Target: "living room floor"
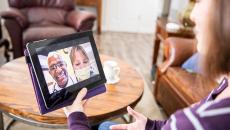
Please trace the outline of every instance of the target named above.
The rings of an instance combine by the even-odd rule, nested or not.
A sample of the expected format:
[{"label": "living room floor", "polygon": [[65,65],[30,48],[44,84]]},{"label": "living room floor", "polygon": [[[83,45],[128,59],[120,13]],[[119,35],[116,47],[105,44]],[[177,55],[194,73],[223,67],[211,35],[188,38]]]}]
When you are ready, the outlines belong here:
[{"label": "living room floor", "polygon": [[[142,75],[145,82],[144,93],[141,100],[140,101],[135,108],[136,111],[143,113],[143,114],[151,119],[161,120],[162,119],[166,119],[167,117],[162,109],[157,105],[153,95],[152,94],[153,86],[151,81],[151,77],[150,73],[151,69],[152,51],[153,45],[153,35],[151,34],[126,33],[117,32],[103,32],[100,36],[95,33],[94,37],[98,48],[101,54],[105,54],[119,58],[125,61],[130,64]],[[44,128],[28,125],[20,122],[16,122],[11,128],[11,130],[19,130],[17,129],[29,130],[33,129],[34,130],[52,130],[49,128]],[[0,48],[0,65],[3,65],[5,63],[5,59],[3,57],[3,48]],[[4,115],[4,120],[5,124],[9,124],[9,117],[8,117]],[[122,120],[120,118],[113,120],[122,123]],[[3,30],[4,37],[8,37],[6,32],[7,31]]]}]

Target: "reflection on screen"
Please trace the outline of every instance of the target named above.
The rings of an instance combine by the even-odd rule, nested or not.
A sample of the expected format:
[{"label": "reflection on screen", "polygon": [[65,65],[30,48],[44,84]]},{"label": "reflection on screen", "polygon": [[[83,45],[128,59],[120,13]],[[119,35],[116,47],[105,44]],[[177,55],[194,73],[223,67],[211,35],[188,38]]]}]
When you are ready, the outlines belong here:
[{"label": "reflection on screen", "polygon": [[48,88],[50,94],[59,91],[64,88],[66,88],[74,84],[81,82],[97,75],[99,75],[99,73],[95,58],[93,52],[90,42],[86,42],[86,43],[81,44],[49,52],[43,52],[39,51],[38,56],[43,72]]}]

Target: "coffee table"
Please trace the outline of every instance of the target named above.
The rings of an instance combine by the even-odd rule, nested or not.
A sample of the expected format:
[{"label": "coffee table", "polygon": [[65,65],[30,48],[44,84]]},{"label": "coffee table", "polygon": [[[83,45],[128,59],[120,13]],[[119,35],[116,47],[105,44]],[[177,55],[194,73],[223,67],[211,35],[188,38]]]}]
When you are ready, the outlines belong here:
[{"label": "coffee table", "polygon": [[[0,68],[0,115],[0,129],[4,128],[2,117],[2,113],[7,114],[15,120],[21,121],[25,123],[37,126],[52,128],[67,128],[67,119],[62,109],[57,110],[53,112],[44,115],[40,115],[33,88],[28,69],[24,57],[22,57],[9,62]],[[102,62],[108,60],[115,60],[121,68],[120,77],[120,81],[116,84],[110,85],[106,85],[107,92],[97,96],[90,99],[87,104],[85,111],[88,117],[91,124],[97,124],[103,121],[120,116],[126,113],[126,107],[130,105],[130,106],[134,107],[138,102],[141,98],[143,93],[144,87],[144,83],[143,79],[139,73],[129,64],[123,61],[116,58],[104,55],[100,55]]]}]

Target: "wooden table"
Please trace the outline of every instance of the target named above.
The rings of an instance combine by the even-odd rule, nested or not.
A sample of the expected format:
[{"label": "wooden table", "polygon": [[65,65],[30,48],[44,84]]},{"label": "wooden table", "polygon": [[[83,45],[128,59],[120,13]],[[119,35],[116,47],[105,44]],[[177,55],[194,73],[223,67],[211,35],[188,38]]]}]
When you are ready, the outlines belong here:
[{"label": "wooden table", "polygon": [[[24,57],[22,57],[9,62],[0,68],[0,111],[10,116],[14,119],[22,121],[28,124],[44,127],[55,128],[66,128],[67,120],[62,109],[43,115],[40,115],[38,106],[36,100],[29,73]],[[120,116],[126,113],[126,107],[129,105],[133,107],[137,104],[141,97],[143,92],[144,84],[143,80],[139,73],[130,65],[118,59],[105,55],[101,55],[101,61],[109,60],[113,60],[117,61],[121,69],[120,78],[121,79],[119,83],[112,85],[107,85],[107,89],[106,93],[97,96],[90,99],[86,107],[86,113],[89,119],[91,124],[97,124],[103,121],[111,118]],[[0,129],[3,129],[3,123],[0,119]],[[3,116],[1,112],[0,118]]]}]

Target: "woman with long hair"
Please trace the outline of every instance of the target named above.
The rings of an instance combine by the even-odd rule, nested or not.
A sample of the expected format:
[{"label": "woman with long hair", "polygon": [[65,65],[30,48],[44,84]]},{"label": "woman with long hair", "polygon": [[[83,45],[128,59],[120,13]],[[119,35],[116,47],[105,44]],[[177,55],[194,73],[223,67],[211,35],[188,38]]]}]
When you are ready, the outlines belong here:
[{"label": "woman with long hair", "polygon": [[[168,120],[162,121],[151,120],[127,106],[127,112],[135,118],[135,122],[128,124],[119,124],[111,126],[110,125],[110,129],[115,130],[161,130],[159,129],[168,130],[230,130],[230,87],[228,87],[228,82],[230,78],[230,32],[230,0],[197,0],[194,8],[191,14],[191,19],[196,23],[195,29],[197,42],[197,48],[200,55],[202,73],[211,79],[215,79],[225,77],[217,88],[214,89],[206,98],[199,102],[191,106],[181,110],[178,110],[176,113],[172,114]],[[87,118],[84,112],[84,101],[81,100],[85,95],[87,91],[86,89],[83,89],[78,95],[73,105],[65,108],[65,111],[68,117],[69,129],[72,130],[86,130],[91,129],[87,122]]]}]

